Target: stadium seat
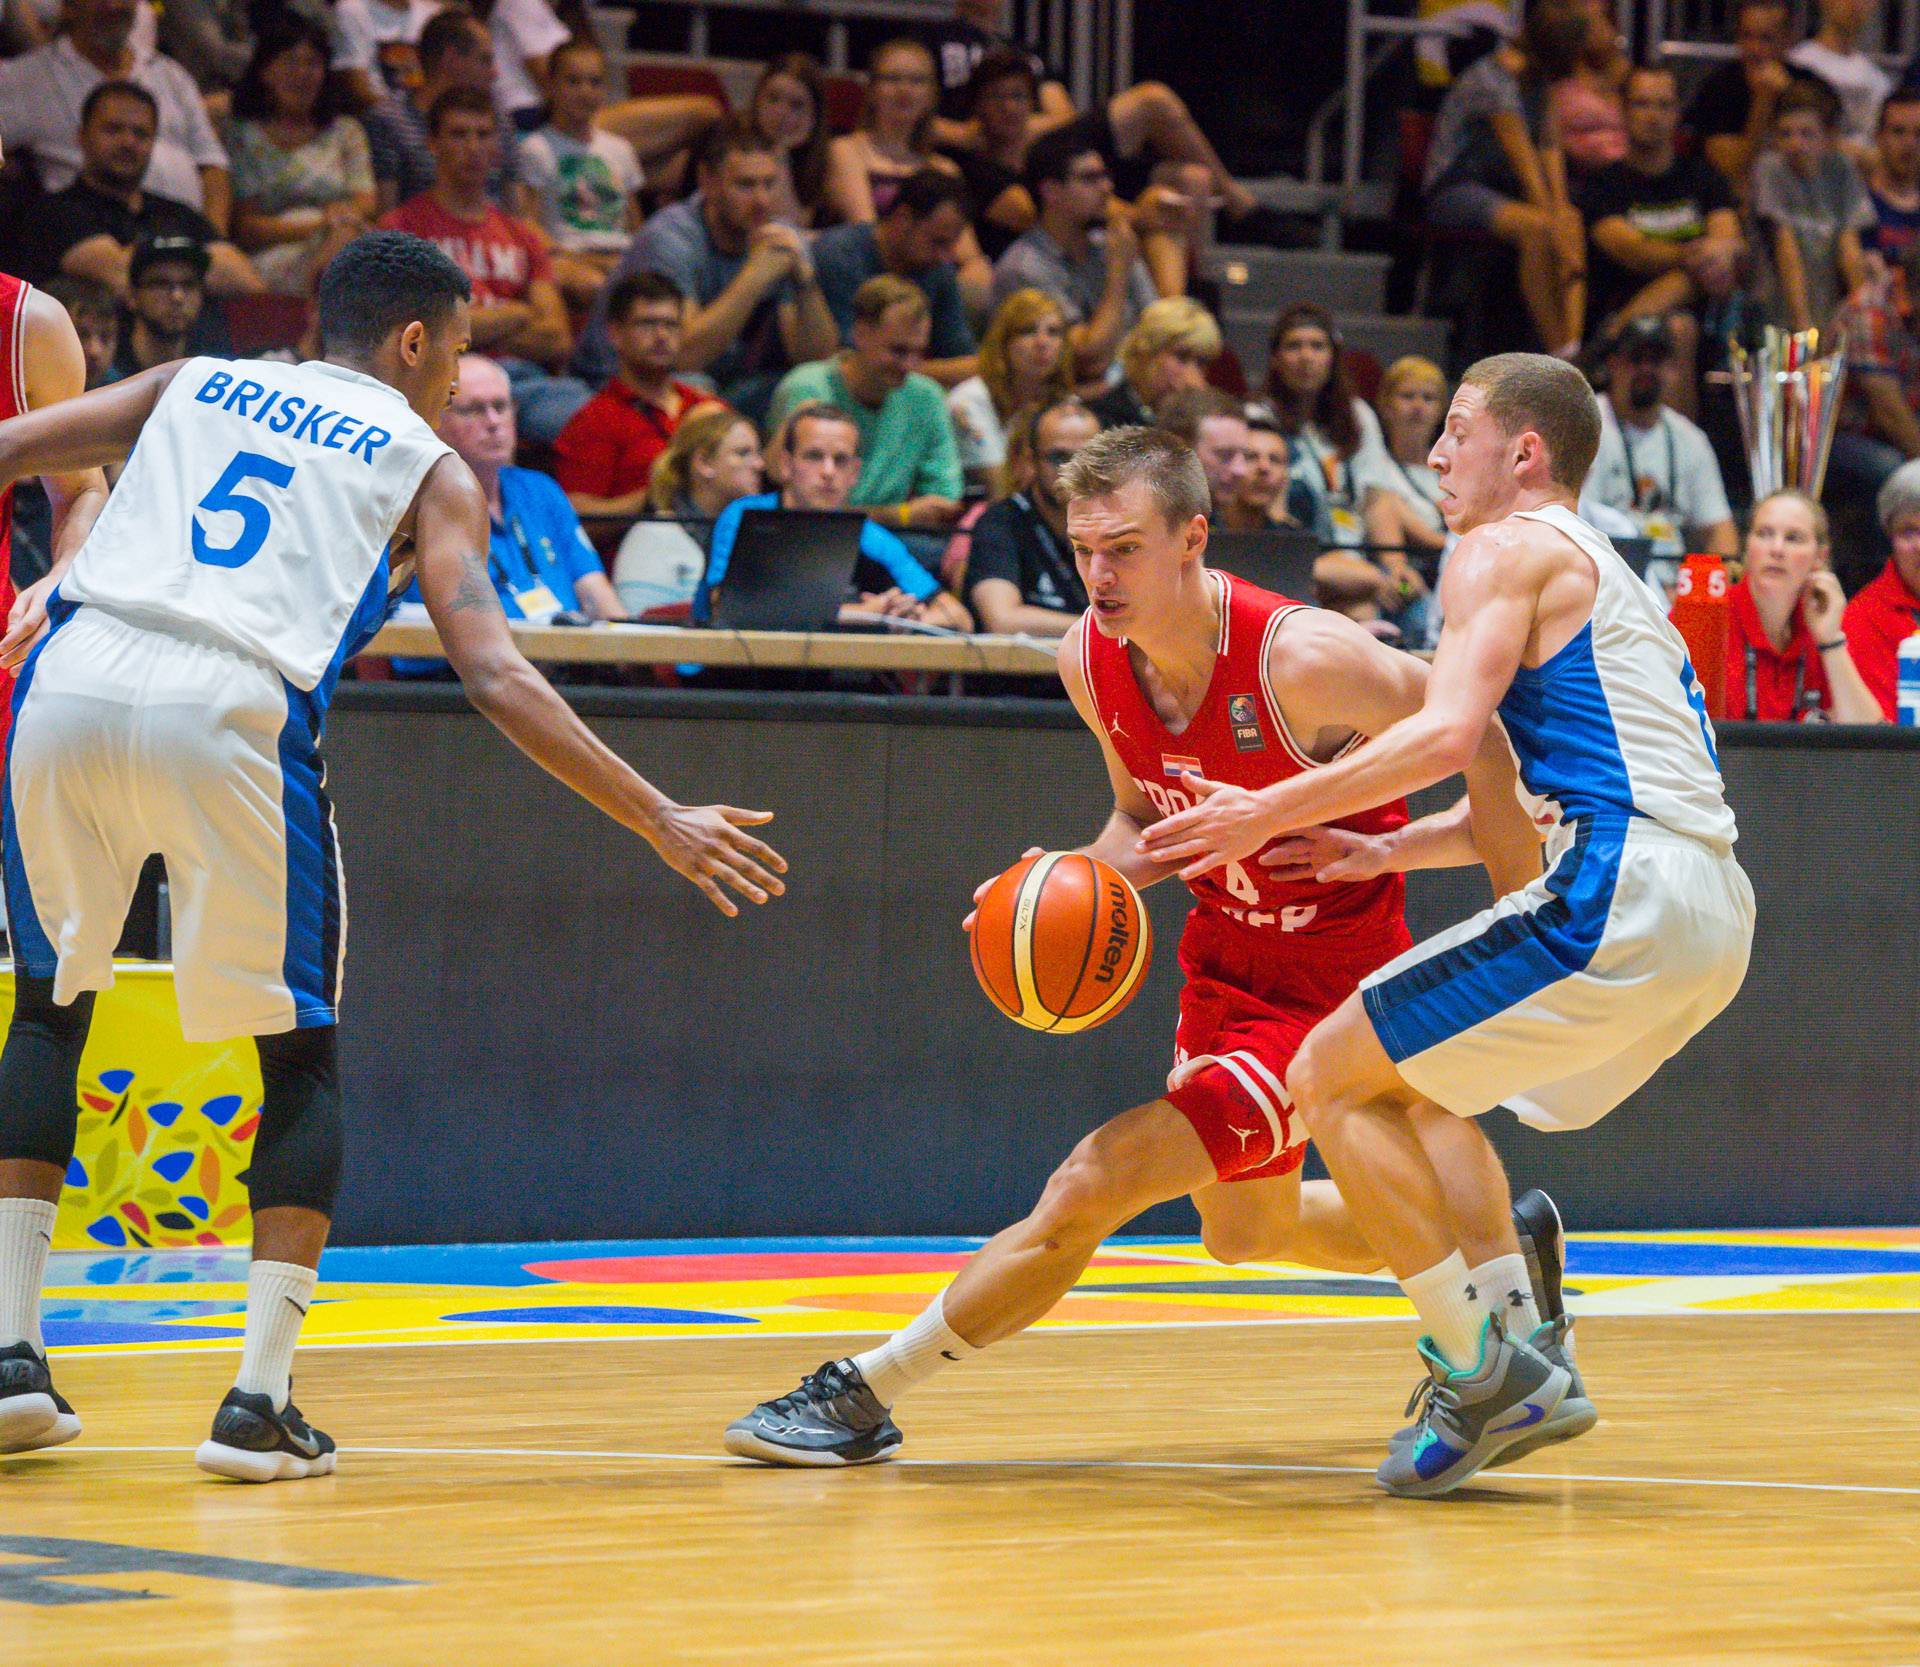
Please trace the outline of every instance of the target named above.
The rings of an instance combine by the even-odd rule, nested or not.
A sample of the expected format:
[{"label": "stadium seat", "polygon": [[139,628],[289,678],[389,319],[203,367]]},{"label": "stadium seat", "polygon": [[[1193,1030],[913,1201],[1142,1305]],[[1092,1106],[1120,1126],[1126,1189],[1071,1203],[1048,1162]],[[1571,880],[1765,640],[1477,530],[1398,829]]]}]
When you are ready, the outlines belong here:
[{"label": "stadium seat", "polygon": [[828,71],[823,76],[826,121],[829,129],[834,134],[850,133],[857,128],[865,97],[865,77],[853,73]]},{"label": "stadium seat", "polygon": [[312,317],[312,303],[307,297],[272,293],[227,296],[219,302],[228,337],[228,350],[237,357],[251,357],[282,349],[297,349],[306,334]]},{"label": "stadium seat", "polygon": [[725,84],[717,73],[706,65],[636,62],[627,66],[628,95],[635,97],[648,97],[678,95],[703,95],[717,99],[723,111],[731,111],[731,104]]}]

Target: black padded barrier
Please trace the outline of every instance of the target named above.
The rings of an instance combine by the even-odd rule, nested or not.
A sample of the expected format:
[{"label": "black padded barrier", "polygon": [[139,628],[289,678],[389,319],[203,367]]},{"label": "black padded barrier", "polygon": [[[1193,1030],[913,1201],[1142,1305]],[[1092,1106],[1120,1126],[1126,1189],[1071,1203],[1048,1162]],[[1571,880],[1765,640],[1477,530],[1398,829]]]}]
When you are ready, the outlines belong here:
[{"label": "black padded barrier", "polygon": [[[342,1042],[350,1147],[336,1236],[360,1243],[819,1233],[987,1233],[1024,1213],[1053,1166],[1087,1128],[1158,1091],[1170,1062],[1184,889],[1171,882],[1149,892],[1158,949],[1143,992],[1115,1022],[1073,1039],[1029,1034],[998,1015],[975,986],[959,924],[973,886],[1033,845],[1064,846],[1091,837],[1111,805],[1096,747],[1064,703],[649,691],[582,691],[571,697],[607,741],[676,797],[775,809],[770,836],[793,863],[789,898],[727,922],[641,844],[522,760],[451,688],[358,684],[341,689],[325,740],[348,878],[351,919]],[[1728,725],[1720,744],[1761,920],[1753,970],[1735,1005],[1639,1095],[1590,1132],[1541,1137],[1497,1111],[1488,1124],[1518,1178],[1552,1186],[1575,1226],[1642,1227],[1904,1222],[1920,1219],[1920,839],[1920,734]],[[1482,873],[1414,876],[1410,906],[1416,938],[1485,903]],[[1143,1220],[1154,1231],[1192,1231],[1191,1207],[1177,1203]]]}]

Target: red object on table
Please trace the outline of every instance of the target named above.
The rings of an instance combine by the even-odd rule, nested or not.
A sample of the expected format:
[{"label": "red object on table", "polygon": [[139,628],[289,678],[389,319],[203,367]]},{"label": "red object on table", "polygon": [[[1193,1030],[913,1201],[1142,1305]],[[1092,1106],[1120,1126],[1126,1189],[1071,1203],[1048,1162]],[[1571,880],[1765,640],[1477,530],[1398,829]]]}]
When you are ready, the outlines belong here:
[{"label": "red object on table", "polygon": [[1678,576],[1670,618],[1685,642],[1692,666],[1704,693],[1708,717],[1723,720],[1727,711],[1726,682],[1731,582],[1724,561],[1717,555],[1691,554],[1686,557]]}]

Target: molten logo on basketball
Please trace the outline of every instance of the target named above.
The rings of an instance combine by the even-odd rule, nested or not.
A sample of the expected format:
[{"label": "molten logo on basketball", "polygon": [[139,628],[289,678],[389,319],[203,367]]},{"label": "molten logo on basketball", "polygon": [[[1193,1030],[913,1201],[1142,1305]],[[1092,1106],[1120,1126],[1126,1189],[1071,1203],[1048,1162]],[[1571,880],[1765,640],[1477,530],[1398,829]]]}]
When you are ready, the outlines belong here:
[{"label": "molten logo on basketball", "polygon": [[1096,982],[1110,984],[1128,951],[1131,935],[1131,920],[1132,894],[1123,881],[1109,885],[1107,935],[1099,966],[1094,975]]}]

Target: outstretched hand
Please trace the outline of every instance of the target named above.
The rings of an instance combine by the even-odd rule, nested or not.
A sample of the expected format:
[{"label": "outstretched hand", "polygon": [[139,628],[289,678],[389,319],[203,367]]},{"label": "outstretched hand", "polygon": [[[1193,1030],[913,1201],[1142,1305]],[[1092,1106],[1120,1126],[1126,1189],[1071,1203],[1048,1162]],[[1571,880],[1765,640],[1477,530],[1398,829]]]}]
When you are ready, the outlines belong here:
[{"label": "outstretched hand", "polygon": [[1272,810],[1248,789],[1212,781],[1188,770],[1181,778],[1183,790],[1195,800],[1192,807],[1155,822],[1144,830],[1136,849],[1160,863],[1181,863],[1180,877],[1190,883],[1215,868],[1251,857],[1274,834]]},{"label": "outstretched hand", "polygon": [[0,637],[0,669],[12,670],[25,658],[47,624],[47,598],[59,580],[49,573],[19,593],[9,614],[4,637]]},{"label": "outstretched hand", "polygon": [[[1001,876],[996,874],[976,886],[972,894],[975,907],[964,917],[961,928],[964,933],[970,933],[977,918],[979,904],[985,894]],[[1030,847],[1022,854],[1021,861],[1043,854],[1044,847]]]},{"label": "outstretched hand", "polygon": [[1388,871],[1388,861],[1382,840],[1339,827],[1306,828],[1280,838],[1260,859],[1261,866],[1271,871],[1275,880],[1332,882],[1368,880]]},{"label": "outstretched hand", "polygon": [[669,804],[647,836],[666,865],[692,881],[724,916],[737,917],[739,908],[722,884],[756,904],[764,904],[770,897],[783,895],[787,861],[769,846],[743,829],[771,822],[774,813],[719,805],[692,807]]}]

